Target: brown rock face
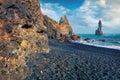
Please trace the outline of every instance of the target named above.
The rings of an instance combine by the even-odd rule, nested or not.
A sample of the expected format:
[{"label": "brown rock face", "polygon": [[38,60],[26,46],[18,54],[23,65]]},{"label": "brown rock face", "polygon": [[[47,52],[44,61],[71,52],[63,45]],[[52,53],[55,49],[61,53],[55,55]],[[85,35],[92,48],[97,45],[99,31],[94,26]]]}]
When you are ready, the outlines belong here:
[{"label": "brown rock face", "polygon": [[40,10],[40,6],[38,0],[0,0],[0,80],[23,80],[28,74],[30,70],[27,68],[25,59],[28,55],[43,52],[48,52],[49,50],[48,45],[48,41],[47,37],[46,28],[43,24],[43,18],[42,14]]},{"label": "brown rock face", "polygon": [[49,16],[44,16],[44,21],[43,21],[45,26],[47,26],[47,31],[49,39],[50,38],[59,40],[64,41],[64,40],[69,41],[76,40],[80,40],[80,37],[74,34],[72,30],[72,27],[70,25],[68,20],[66,16],[65,15],[63,19],[62,16],[59,22],[59,24],[54,20],[48,17]]},{"label": "brown rock face", "polygon": [[70,25],[68,20],[66,16],[63,17],[65,18],[61,18],[59,22],[60,27],[59,28],[60,33],[62,34],[64,38],[61,39],[63,39],[70,42],[73,40],[76,40],[74,41],[79,40],[80,40],[80,37],[73,33],[72,28]]},{"label": "brown rock face", "polygon": [[[68,20],[66,16],[65,15],[64,19],[62,18],[60,19],[59,24],[54,20],[48,17],[49,16],[44,16],[44,25],[47,26],[47,31],[49,38],[54,37],[52,38],[56,38],[56,36],[60,35],[58,36],[62,35],[65,36],[67,35],[71,35],[69,34],[72,33],[72,29],[68,22]],[[57,34],[58,34],[59,35],[57,35]]]},{"label": "brown rock face", "polygon": [[63,19],[62,16],[59,22],[59,26],[60,25],[59,29],[62,35],[71,35],[72,31],[72,29],[70,25],[69,24],[68,20],[66,16],[65,15]]},{"label": "brown rock face", "polygon": [[64,19],[62,16],[59,22],[60,26],[62,24],[68,24],[69,26],[69,24],[68,20],[66,16],[64,16]]},{"label": "brown rock face", "polygon": [[57,30],[59,26],[59,24],[54,20],[50,18],[46,15],[42,16],[44,17],[44,22],[43,20],[45,27],[46,25],[47,29],[48,38],[56,39],[57,31]]}]

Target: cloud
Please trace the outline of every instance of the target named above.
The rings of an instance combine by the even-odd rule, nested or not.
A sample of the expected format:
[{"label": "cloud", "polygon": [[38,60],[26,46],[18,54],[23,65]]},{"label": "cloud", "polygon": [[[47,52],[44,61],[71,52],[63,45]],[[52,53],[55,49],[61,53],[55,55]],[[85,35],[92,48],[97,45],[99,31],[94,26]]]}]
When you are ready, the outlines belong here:
[{"label": "cloud", "polygon": [[53,19],[56,19],[54,20],[59,21],[60,17],[64,15],[70,11],[70,10],[65,8],[57,3],[54,4],[50,3],[44,3],[46,4],[41,4],[41,8],[43,9],[41,9],[43,14],[46,15],[47,15]]},{"label": "cloud", "polygon": [[[120,12],[120,8],[118,7],[120,7],[119,3],[120,5],[120,0],[115,0],[117,1],[111,0],[108,2],[107,3],[107,8],[102,11],[103,18],[104,22],[104,25],[106,29],[112,31],[116,33],[116,32],[119,33],[120,32],[120,28],[119,30],[120,26],[120,14],[119,16]],[[107,1],[108,0],[106,0],[106,1]]]},{"label": "cloud", "polygon": [[120,5],[120,0],[85,0],[83,5],[74,10],[72,10],[68,9],[63,6],[59,5],[58,3],[54,4],[50,3],[42,4],[42,10],[43,14],[47,15],[57,21],[59,21],[60,17],[66,15],[67,15],[68,19],[69,19],[69,23],[70,23],[75,33],[94,33],[98,26],[98,24],[97,24],[99,20],[102,20],[103,25],[103,29],[104,33],[120,33],[120,7],[119,3]]},{"label": "cloud", "polygon": [[[55,11],[54,10],[46,9],[42,9],[44,8],[41,9],[43,14],[46,15],[47,15],[52,18],[56,20],[60,19],[59,18],[59,17]],[[53,17],[53,15],[54,15],[54,16]]]},{"label": "cloud", "polygon": [[[120,33],[120,28],[119,30],[120,26],[120,7],[119,9],[120,5],[119,6],[120,2],[119,0],[113,1],[115,0],[111,0],[110,2],[107,0],[96,0],[98,1],[92,0],[86,0],[83,5],[83,7],[82,5],[79,9],[75,11],[77,14],[78,15],[76,16],[72,15],[76,18],[77,17],[77,19],[79,16],[79,18],[76,23],[79,24],[79,27],[77,27],[79,30],[79,31],[76,32],[80,32],[80,27],[81,28],[84,30],[81,30],[81,33],[86,33],[86,32],[90,33],[94,33],[94,32],[97,27],[98,20],[102,20],[103,25],[103,29],[104,33]],[[87,24],[85,25],[82,24]],[[84,26],[84,29],[83,28]]]},{"label": "cloud", "polygon": [[98,0],[98,4],[103,7],[106,7],[106,0]]}]

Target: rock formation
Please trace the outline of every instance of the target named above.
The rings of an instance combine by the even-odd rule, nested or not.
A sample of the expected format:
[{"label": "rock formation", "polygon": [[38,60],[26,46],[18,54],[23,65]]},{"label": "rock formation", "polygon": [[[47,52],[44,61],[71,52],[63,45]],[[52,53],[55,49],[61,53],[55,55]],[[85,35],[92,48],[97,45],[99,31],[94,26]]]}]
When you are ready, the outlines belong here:
[{"label": "rock formation", "polygon": [[57,30],[59,26],[59,24],[54,20],[50,18],[46,15],[42,16],[44,17],[44,22],[43,20],[45,27],[46,25],[47,29],[48,38],[55,39],[57,38]]},{"label": "rock formation", "polygon": [[80,37],[75,34],[72,34],[71,38],[73,39],[71,40],[75,40],[76,42],[76,40],[80,41]]},{"label": "rock formation", "polygon": [[68,20],[66,16],[63,17],[65,18],[61,18],[59,22],[60,28],[59,26],[59,31],[60,31],[62,35],[72,35],[72,28],[69,24]]},{"label": "rock formation", "polygon": [[59,22],[60,26],[62,24],[68,24],[69,26],[69,24],[68,20],[66,16],[63,17],[65,18],[61,17]]},{"label": "rock formation", "polygon": [[30,71],[27,67],[26,64],[25,58],[29,55],[42,52],[47,52],[49,51],[48,44],[48,40],[47,35],[46,28],[43,24],[43,18],[42,14],[40,10],[40,6],[38,0],[0,0],[0,80],[23,80],[25,77],[29,75]]},{"label": "rock formation", "polygon": [[98,29],[96,30],[95,35],[103,35],[102,28],[102,24],[101,20],[99,20],[98,25]]},{"label": "rock formation", "polygon": [[45,15],[44,17],[44,21],[43,21],[45,26],[47,27],[47,31],[49,39],[50,38],[55,39],[63,41],[65,40],[69,41],[76,40],[80,40],[80,37],[76,35],[73,33],[72,28],[70,25],[68,20],[66,16],[64,16],[64,19],[62,16],[59,22],[59,24],[54,20]]}]

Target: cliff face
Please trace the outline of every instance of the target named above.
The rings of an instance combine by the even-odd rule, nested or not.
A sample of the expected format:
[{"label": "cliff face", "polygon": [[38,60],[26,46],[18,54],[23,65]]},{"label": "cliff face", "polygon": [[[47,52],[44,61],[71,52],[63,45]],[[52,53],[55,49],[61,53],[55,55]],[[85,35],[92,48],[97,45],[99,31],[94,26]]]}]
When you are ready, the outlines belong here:
[{"label": "cliff face", "polygon": [[59,24],[54,20],[48,17],[49,16],[44,16],[44,22],[43,20],[45,27],[46,25],[47,29],[48,37],[54,39],[65,41],[64,40],[70,41],[73,40],[80,40],[80,37],[74,34],[72,30],[72,28],[69,24],[69,22],[66,16],[64,16],[64,19],[62,16],[59,22]]},{"label": "cliff face", "polygon": [[103,35],[102,28],[102,24],[101,20],[99,20],[98,25],[98,29],[96,30],[95,35]]},{"label": "cliff face", "polygon": [[44,22],[43,20],[45,27],[46,25],[47,29],[48,38],[56,39],[57,32],[59,25],[56,21],[52,19],[45,15],[43,16],[44,18]]},{"label": "cliff face", "polygon": [[[43,52],[47,52],[49,51],[48,44],[48,40],[46,31],[46,27],[43,24],[43,18],[42,14],[40,10],[40,6],[38,0],[0,0],[0,80],[9,80],[7,79],[14,80],[22,80],[27,76],[30,70],[26,67],[25,57],[29,56],[27,55]],[[27,72],[28,70],[28,73]]]}]

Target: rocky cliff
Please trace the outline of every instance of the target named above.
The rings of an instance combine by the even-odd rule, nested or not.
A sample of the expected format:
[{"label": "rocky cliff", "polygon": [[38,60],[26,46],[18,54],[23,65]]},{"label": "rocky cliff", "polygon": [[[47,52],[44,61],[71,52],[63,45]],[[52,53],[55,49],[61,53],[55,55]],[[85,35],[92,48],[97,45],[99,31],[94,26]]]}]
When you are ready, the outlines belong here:
[{"label": "rocky cliff", "polygon": [[30,72],[28,71],[31,71],[27,68],[25,58],[29,55],[42,52],[47,52],[49,51],[48,44],[48,40],[47,35],[46,28],[43,24],[43,18],[42,14],[40,10],[40,6],[38,0],[0,0],[0,80],[22,80],[27,76],[28,76]]},{"label": "rocky cliff", "polygon": [[62,16],[59,22],[59,26],[60,25],[59,29],[62,35],[72,35],[72,28],[69,24],[68,20],[66,16],[65,15],[63,19]]},{"label": "rocky cliff", "polygon": [[101,20],[99,20],[98,25],[98,29],[96,30],[95,35],[103,35],[102,28],[102,24]]},{"label": "rocky cliff", "polygon": [[48,17],[49,16],[44,16],[44,21],[43,21],[45,26],[47,26],[47,31],[49,38],[55,39],[63,41],[65,40],[69,41],[76,40],[80,40],[80,37],[74,34],[72,30],[72,27],[70,25],[68,20],[66,16],[63,17],[65,18],[61,17],[59,23],[58,23],[54,20]]},{"label": "rocky cliff", "polygon": [[46,15],[42,16],[44,17],[44,22],[43,20],[45,27],[46,25],[47,29],[48,38],[55,39],[56,39],[57,31],[59,27],[59,24],[54,20],[50,18]]}]

